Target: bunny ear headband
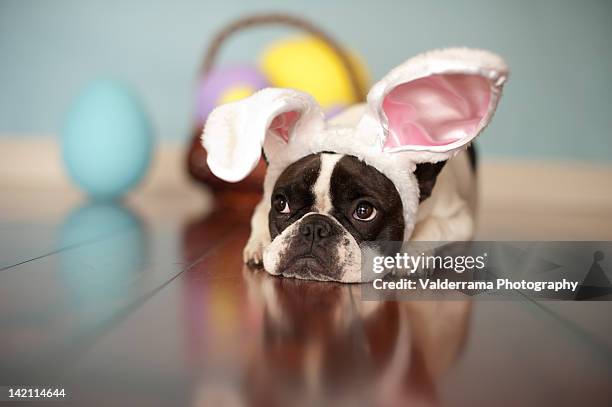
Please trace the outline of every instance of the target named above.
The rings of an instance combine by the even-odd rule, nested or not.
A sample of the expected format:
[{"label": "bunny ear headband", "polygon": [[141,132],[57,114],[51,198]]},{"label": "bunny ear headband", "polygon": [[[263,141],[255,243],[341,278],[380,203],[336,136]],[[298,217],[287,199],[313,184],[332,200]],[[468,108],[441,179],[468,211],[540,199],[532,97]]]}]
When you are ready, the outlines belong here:
[{"label": "bunny ear headband", "polygon": [[326,122],[321,108],[310,95],[291,89],[268,88],[240,101],[220,106],[211,113],[206,123],[202,139],[208,154],[207,163],[212,172],[221,179],[232,182],[241,181],[253,170],[260,158],[262,147],[270,164],[263,191],[270,190],[284,168],[300,158],[313,153],[328,151],[356,156],[385,174],[397,187],[404,204],[405,216],[413,215],[419,202],[406,198],[412,192],[404,184],[418,163],[435,162],[447,159],[466,147],[489,123],[494,113],[508,74],[507,64],[498,56],[486,51],[462,48],[454,48],[427,52],[414,57],[394,69],[370,89],[367,98],[367,104],[353,126],[336,125]]}]

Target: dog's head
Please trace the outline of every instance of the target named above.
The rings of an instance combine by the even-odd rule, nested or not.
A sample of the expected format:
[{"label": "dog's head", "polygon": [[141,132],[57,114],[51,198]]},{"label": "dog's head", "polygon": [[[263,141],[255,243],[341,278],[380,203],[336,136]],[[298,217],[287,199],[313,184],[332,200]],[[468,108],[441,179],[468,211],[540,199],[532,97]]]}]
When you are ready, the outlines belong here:
[{"label": "dog's head", "polygon": [[343,281],[355,281],[359,280],[361,264],[360,246],[363,242],[403,240],[404,222],[401,198],[393,183],[378,170],[353,156],[331,153],[318,153],[309,155],[288,166],[277,179],[270,197],[269,228],[272,241],[263,254],[265,267],[270,273],[300,278]]},{"label": "dog's head", "polygon": [[246,99],[218,107],[208,117],[202,141],[208,153],[207,162],[213,173],[224,180],[237,182],[247,176],[260,159],[262,147],[269,164],[264,185],[264,201],[270,205],[269,220],[271,243],[264,254],[264,266],[268,272],[306,278],[358,281],[361,261],[360,243],[375,240],[407,240],[413,232],[419,202],[429,194],[443,162],[468,146],[492,118],[508,73],[504,60],[486,51],[463,49],[448,49],[428,53],[415,57],[393,70],[369,91],[367,105],[353,108],[331,122],[326,122],[321,107],[308,95],[292,89],[265,89]]}]

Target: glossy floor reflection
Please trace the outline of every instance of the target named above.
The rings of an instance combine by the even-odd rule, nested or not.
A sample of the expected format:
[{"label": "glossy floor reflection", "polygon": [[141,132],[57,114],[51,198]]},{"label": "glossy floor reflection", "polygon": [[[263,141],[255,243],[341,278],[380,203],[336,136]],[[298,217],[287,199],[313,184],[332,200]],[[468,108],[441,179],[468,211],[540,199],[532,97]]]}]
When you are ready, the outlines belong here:
[{"label": "glossy floor reflection", "polygon": [[612,307],[606,303],[495,302],[443,301],[380,302],[362,301],[360,286],[281,279],[242,265],[241,251],[248,235],[248,213],[221,207],[191,220],[165,216],[147,217],[122,205],[88,204],[78,207],[57,223],[33,225],[1,224],[2,241],[9,241],[14,230],[23,230],[21,241],[1,247],[0,296],[0,384],[65,386],[73,405],[309,406],[502,405],[610,405],[612,401]]},{"label": "glossy floor reflection", "polygon": [[450,368],[461,352],[468,329],[471,304],[465,301],[434,302],[428,301],[402,302],[385,302],[361,301],[359,286],[310,282],[272,277],[261,271],[243,270],[252,309],[261,309],[259,340],[250,355],[245,383],[245,396],[249,404],[274,406],[293,405],[413,405],[432,404],[436,399],[436,381]]}]

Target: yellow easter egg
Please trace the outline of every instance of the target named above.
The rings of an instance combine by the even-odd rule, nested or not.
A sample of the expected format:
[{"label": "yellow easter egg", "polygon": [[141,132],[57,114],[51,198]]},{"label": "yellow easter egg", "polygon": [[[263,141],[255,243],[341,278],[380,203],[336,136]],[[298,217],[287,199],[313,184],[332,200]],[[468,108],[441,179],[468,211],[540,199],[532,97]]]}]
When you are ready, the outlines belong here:
[{"label": "yellow easter egg", "polygon": [[[260,67],[273,86],[294,88],[311,94],[319,103],[324,108],[351,104],[357,102],[347,73],[339,58],[329,46],[320,39],[312,37],[300,37],[276,42],[265,49],[260,60]],[[349,53],[349,59],[357,74],[362,89],[368,89],[369,75],[363,62],[354,53]]]},{"label": "yellow easter egg", "polygon": [[219,99],[217,105],[233,102],[243,99],[253,94],[256,90],[249,86],[234,86],[226,90],[221,94]]}]

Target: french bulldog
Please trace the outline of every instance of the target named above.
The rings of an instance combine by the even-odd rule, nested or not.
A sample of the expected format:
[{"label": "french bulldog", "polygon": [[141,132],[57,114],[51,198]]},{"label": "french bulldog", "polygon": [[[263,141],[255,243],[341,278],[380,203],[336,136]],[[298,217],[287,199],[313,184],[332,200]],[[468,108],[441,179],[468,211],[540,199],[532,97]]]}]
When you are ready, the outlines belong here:
[{"label": "french bulldog", "polygon": [[454,241],[471,239],[475,228],[476,183],[475,154],[470,142],[490,123],[509,73],[507,66],[500,57],[487,51],[457,48],[432,51],[414,57],[390,72],[369,91],[366,104],[352,106],[332,119],[326,121],[322,109],[309,94],[290,89],[268,88],[240,101],[220,106],[212,112],[206,123],[202,139],[208,154],[206,162],[213,173],[226,181],[238,182],[251,172],[263,153],[268,163],[263,198],[256,208],[251,221],[252,232],[244,251],[244,261],[251,265],[262,265],[269,274],[305,279],[347,282],[365,281],[361,271],[361,250],[365,247],[377,249],[376,242],[411,240],[434,241]]}]

